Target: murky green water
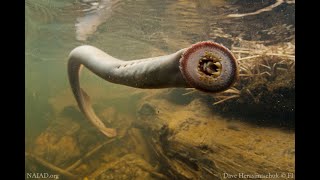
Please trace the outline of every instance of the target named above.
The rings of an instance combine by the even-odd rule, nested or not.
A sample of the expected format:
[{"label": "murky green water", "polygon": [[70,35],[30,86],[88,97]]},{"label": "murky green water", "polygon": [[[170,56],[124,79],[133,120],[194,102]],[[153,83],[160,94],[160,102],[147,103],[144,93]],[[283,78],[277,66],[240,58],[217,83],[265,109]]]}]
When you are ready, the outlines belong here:
[{"label": "murky green water", "polygon": [[[79,1],[71,0],[60,1],[48,0],[26,0],[26,7],[26,88],[26,134],[28,138],[42,131],[53,117],[52,110],[48,101],[51,97],[55,97],[59,92],[69,88],[66,71],[67,58],[70,51],[77,46],[84,44],[89,44],[97,47],[107,52],[116,57],[124,59],[133,59],[166,54],[173,52],[194,42],[210,39],[210,34],[206,23],[215,16],[203,19],[206,14],[218,15],[218,12],[213,11],[209,11],[208,7],[200,2],[196,2],[152,1],[125,1],[117,2],[116,6],[113,10],[111,17],[99,26],[97,31],[92,34],[86,41],[82,42],[76,40],[76,30],[75,25],[78,18],[86,15],[81,11],[88,7]],[[90,79],[83,79],[83,84],[92,83],[95,85],[102,83],[98,78],[88,77]],[[113,85],[106,83],[97,88],[107,88]],[[216,5],[224,5],[224,1],[217,1]],[[214,2],[210,5],[216,9]]]},{"label": "murky green water", "polygon": [[[163,55],[171,53],[199,41],[213,40],[225,45],[229,48],[241,39],[249,41],[260,41],[270,45],[289,42],[294,43],[294,5],[284,3],[266,14],[273,12],[272,16],[265,15],[242,18],[225,18],[229,14],[240,12],[248,12],[257,10],[261,4],[226,0],[198,0],[194,1],[186,0],[112,0],[107,4],[111,6],[112,12],[98,26],[96,31],[89,35],[85,41],[77,41],[76,27],[77,19],[86,16],[85,10],[93,6],[100,1],[62,0],[26,0],[25,33],[26,41],[25,58],[26,74],[25,78],[26,84],[25,94],[26,98],[26,145],[27,149],[31,147],[37,137],[51,124],[61,117],[61,112],[71,106],[76,107],[69,85],[67,74],[67,61],[68,55],[72,49],[80,45],[89,44],[99,48],[113,56],[126,60]],[[112,108],[119,113],[134,117],[137,110],[137,104],[142,95],[136,94],[136,89],[113,84],[103,81],[84,69],[81,78],[81,84],[91,94],[94,107],[98,113],[103,111],[107,108]],[[69,113],[73,119],[83,118],[80,112]],[[247,9],[239,9],[243,7],[247,3]],[[88,124],[88,129],[95,129]]]}]

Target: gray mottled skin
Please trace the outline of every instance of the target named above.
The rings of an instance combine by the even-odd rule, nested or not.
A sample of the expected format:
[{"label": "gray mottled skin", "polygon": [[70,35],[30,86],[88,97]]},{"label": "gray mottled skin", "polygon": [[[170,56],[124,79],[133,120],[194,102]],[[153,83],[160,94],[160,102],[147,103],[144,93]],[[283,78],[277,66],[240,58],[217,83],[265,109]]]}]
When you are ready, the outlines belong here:
[{"label": "gray mottled skin", "polygon": [[107,128],[96,115],[91,106],[90,98],[80,87],[79,77],[81,66],[84,66],[100,77],[110,82],[139,88],[158,88],[181,87],[190,87],[183,77],[179,68],[179,61],[185,49],[182,49],[174,53],[169,55],[151,58],[128,61],[119,60],[92,46],[85,45],[78,47],[71,51],[70,55],[69,55],[68,70],[69,81],[74,95],[80,109],[89,120],[104,134],[109,137],[113,137],[116,136],[116,129]]}]

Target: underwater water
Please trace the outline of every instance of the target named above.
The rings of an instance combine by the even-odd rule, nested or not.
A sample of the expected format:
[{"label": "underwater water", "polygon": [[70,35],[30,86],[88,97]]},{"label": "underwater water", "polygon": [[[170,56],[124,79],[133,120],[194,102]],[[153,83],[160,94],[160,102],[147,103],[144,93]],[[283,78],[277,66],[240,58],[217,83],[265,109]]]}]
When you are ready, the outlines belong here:
[{"label": "underwater water", "polygon": [[[295,8],[294,1],[211,0],[55,0],[25,0],[25,79],[26,83],[25,96],[25,110],[26,179],[36,179],[32,173],[47,173],[51,175],[58,175],[60,179],[236,179],[243,175],[273,175],[279,179],[294,179],[294,169],[295,157],[294,136],[295,86],[294,82]],[[197,42],[211,40],[222,44],[229,48],[241,62],[239,82],[235,84],[233,93],[214,95],[182,88],[162,89],[139,89],[110,83],[103,80],[84,68],[81,75],[81,85],[89,94],[95,111],[107,126],[117,128],[120,134],[115,138],[109,138],[100,133],[83,115],[79,110],[70,88],[67,73],[67,62],[70,51],[80,45],[88,44],[96,47],[119,59],[127,60],[145,58],[170,54]],[[229,14],[242,14],[242,17],[233,17]],[[49,178],[42,174],[44,179],[53,179],[57,176]]]}]

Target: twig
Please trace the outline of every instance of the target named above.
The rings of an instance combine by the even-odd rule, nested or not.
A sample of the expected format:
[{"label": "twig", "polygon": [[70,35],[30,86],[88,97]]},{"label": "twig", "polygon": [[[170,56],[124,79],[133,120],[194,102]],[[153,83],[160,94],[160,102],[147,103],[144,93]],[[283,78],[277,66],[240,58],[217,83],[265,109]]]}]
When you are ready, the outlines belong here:
[{"label": "twig", "polygon": [[203,169],[207,172],[214,176],[216,175],[212,172],[212,171],[205,167],[202,167],[202,169]]},{"label": "twig", "polygon": [[151,175],[156,177],[160,179],[169,179],[164,175],[162,174],[151,170],[143,166],[138,164],[137,166],[143,170],[151,174]]},{"label": "twig", "polygon": [[251,94],[251,96],[256,104],[257,102],[258,104],[258,99],[253,95],[249,89],[246,89],[246,91],[247,91],[250,96]]},{"label": "twig", "polygon": [[248,50],[232,50],[233,53],[238,53],[249,54],[252,52]]},{"label": "twig", "polygon": [[278,70],[287,72],[289,70],[284,68],[279,67],[276,69]]},{"label": "twig", "polygon": [[259,75],[262,75],[267,74],[268,76],[272,76],[270,73],[265,71],[265,72],[260,73]]},{"label": "twig", "polygon": [[72,170],[81,164],[84,160],[92,155],[98,151],[103,147],[108,144],[109,144],[117,139],[114,138],[112,139],[111,139],[101,144],[94,148],[83,156],[82,158],[78,160],[70,166],[66,168],[66,171],[70,171]]},{"label": "twig", "polygon": [[263,12],[270,11],[274,8],[282,4],[283,2],[284,4],[284,0],[277,0],[276,3],[273,4],[264,8],[258,10],[254,12],[241,14],[230,14],[226,16],[229,17],[242,17],[246,16],[255,15],[259,14]]},{"label": "twig", "polygon": [[213,96],[218,99],[222,99],[230,97],[230,95],[216,95],[218,96]]},{"label": "twig", "polygon": [[235,98],[240,97],[239,95],[235,95],[231,96],[227,98],[221,100],[217,102],[213,103],[213,105],[216,105],[228,100]]},{"label": "twig", "polygon": [[271,70],[271,67],[268,66],[260,63],[258,63],[259,65],[264,67],[270,70]]},{"label": "twig", "polygon": [[25,156],[37,162],[43,166],[55,172],[65,176],[72,179],[76,179],[77,177],[77,176],[71,173],[56,166],[48,162],[41,158],[27,152],[25,152]]},{"label": "twig", "polygon": [[239,74],[239,77],[252,77],[254,75],[244,74]]},{"label": "twig", "polygon": [[197,92],[197,91],[193,89],[193,90],[190,91],[183,94],[182,93],[183,96],[191,94]]},{"label": "twig", "polygon": [[237,60],[243,60],[250,59],[258,57],[262,55],[273,56],[280,56],[289,58],[294,59],[295,57],[296,56],[291,54],[293,53],[287,54],[271,53],[263,53],[259,52],[261,53],[250,51],[243,51],[239,50],[235,50],[231,52],[236,53],[251,54],[258,54],[254,56],[243,57],[245,58],[240,58]]},{"label": "twig", "polygon": [[248,69],[245,65],[242,64],[240,67],[240,69],[247,73],[249,75],[253,75],[252,71]]},{"label": "twig", "polygon": [[261,56],[263,55],[253,55],[255,56],[250,56],[238,59],[236,60],[240,61],[250,59],[256,58]]},{"label": "twig", "polygon": [[293,55],[285,54],[271,53],[267,53],[264,55],[273,56],[281,56],[289,58],[293,58],[294,60],[295,56]]},{"label": "twig", "polygon": [[233,87],[233,88],[228,89],[222,93],[229,93],[240,94],[240,91],[237,89]]}]

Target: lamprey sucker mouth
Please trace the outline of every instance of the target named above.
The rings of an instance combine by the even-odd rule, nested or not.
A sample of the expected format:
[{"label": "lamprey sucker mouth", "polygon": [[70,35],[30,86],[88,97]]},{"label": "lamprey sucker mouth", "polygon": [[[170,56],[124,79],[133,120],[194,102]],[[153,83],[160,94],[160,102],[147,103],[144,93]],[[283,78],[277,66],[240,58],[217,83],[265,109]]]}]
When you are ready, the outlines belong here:
[{"label": "lamprey sucker mouth", "polygon": [[229,88],[233,85],[236,80],[238,76],[238,66],[235,58],[231,51],[222,45],[211,41],[206,41],[202,42],[199,42],[193,45],[184,52],[182,57],[180,60],[180,68],[184,77],[189,84],[193,87],[199,90],[207,92],[212,92],[214,93],[223,91]]}]

